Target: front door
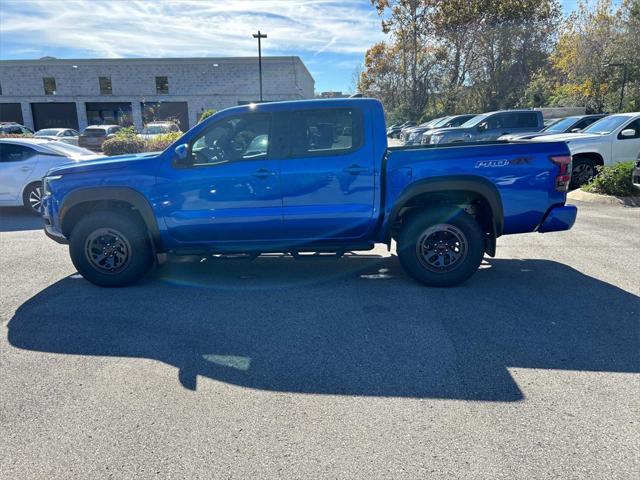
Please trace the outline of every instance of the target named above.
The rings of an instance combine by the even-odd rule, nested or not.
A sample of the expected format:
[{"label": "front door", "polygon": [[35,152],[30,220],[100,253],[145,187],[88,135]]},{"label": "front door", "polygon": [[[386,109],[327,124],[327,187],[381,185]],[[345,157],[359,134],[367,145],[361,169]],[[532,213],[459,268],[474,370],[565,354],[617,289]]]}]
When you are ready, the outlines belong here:
[{"label": "front door", "polygon": [[279,160],[273,159],[270,153],[270,143],[272,124],[272,114],[248,113],[219,120],[190,141],[187,162],[174,163],[165,179],[160,176],[158,184],[158,202],[169,232],[177,241],[197,243],[233,243],[235,247],[240,242],[252,243],[280,238],[282,229],[282,197],[280,183]]},{"label": "front door", "polygon": [[[635,161],[640,151],[640,119],[636,119],[622,127],[613,142],[612,153],[613,153],[612,158],[614,162],[618,162]],[[636,131],[634,136],[622,136],[621,132],[629,129]]]},{"label": "front door", "polygon": [[284,238],[310,243],[317,241],[358,239],[365,236],[375,221],[375,167],[372,142],[365,139],[365,132],[371,131],[372,126],[368,125],[362,110],[355,108],[325,108],[293,111],[290,116],[289,155],[281,163],[284,227]]}]

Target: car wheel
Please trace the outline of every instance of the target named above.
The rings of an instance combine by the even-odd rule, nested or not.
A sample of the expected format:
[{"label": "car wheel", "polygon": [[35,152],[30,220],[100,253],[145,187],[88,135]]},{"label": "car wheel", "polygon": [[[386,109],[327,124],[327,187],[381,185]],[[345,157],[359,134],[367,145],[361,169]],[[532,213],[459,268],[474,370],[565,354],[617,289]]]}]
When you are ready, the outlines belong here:
[{"label": "car wheel", "polygon": [[468,279],[478,269],[484,254],[484,233],[474,218],[462,210],[452,209],[439,209],[421,212],[409,218],[399,234],[397,251],[400,262],[407,273],[417,281],[428,286],[445,287],[457,285]]},{"label": "car wheel", "polygon": [[595,163],[591,159],[585,158],[579,158],[574,160],[572,166],[571,179],[570,188],[577,188],[589,182],[596,174],[596,170]]},{"label": "car wheel", "polygon": [[41,215],[42,196],[43,192],[41,182],[33,183],[28,185],[23,194],[23,205],[31,212],[38,215]]},{"label": "car wheel", "polygon": [[79,273],[90,282],[103,287],[120,287],[130,285],[141,279],[149,269],[153,262],[152,250],[143,224],[132,216],[125,213],[101,211],[93,213],[81,219],[74,228],[70,236],[69,248],[72,261]]}]

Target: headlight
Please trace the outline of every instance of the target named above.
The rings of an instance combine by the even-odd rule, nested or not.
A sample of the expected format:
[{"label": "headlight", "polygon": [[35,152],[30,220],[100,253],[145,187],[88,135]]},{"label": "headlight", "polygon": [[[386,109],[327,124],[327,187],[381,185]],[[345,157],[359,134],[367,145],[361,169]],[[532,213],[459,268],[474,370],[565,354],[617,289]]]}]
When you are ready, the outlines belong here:
[{"label": "headlight", "polygon": [[445,135],[439,134],[435,134],[437,135],[432,135],[430,140],[430,144],[437,144],[441,142],[444,136]]},{"label": "headlight", "polygon": [[62,178],[62,175],[55,175],[51,176],[47,176],[43,178],[43,194],[46,195],[51,194],[50,187],[51,182],[58,180]]}]

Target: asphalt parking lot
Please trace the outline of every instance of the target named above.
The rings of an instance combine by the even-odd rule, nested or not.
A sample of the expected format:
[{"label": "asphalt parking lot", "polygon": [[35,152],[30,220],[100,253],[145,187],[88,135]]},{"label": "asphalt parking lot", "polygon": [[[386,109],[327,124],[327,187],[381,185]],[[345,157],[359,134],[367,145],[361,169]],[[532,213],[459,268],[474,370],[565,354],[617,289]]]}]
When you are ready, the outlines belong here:
[{"label": "asphalt parking lot", "polygon": [[139,285],[125,289],[99,289],[77,276],[65,248],[45,238],[38,220],[11,209],[0,211],[0,478],[502,478],[637,478],[640,473],[640,208],[581,204],[577,224],[567,233],[513,235],[499,239],[497,259],[487,259],[472,280],[452,290],[419,287],[404,275],[395,257],[381,248],[367,254],[297,260],[278,256],[247,260],[172,261]]}]

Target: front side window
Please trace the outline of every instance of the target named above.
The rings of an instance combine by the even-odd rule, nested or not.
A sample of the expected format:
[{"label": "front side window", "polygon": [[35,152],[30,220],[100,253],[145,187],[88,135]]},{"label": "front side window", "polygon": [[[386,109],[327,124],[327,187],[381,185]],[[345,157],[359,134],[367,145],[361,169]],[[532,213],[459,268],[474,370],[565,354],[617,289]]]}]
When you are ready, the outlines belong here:
[{"label": "front side window", "polygon": [[623,136],[621,135],[622,131],[618,136],[619,139],[635,139],[640,138],[640,119],[636,119],[636,120],[627,125],[623,128],[623,131],[629,129],[635,130],[635,135],[633,136]]},{"label": "front side window", "polygon": [[156,88],[156,93],[159,94],[169,94],[169,90],[168,77],[164,76],[157,76],[156,78],[155,76]]},{"label": "front side window", "polygon": [[220,120],[193,141],[191,149],[191,164],[195,166],[220,164],[245,159],[262,158],[267,157],[271,127],[271,114],[249,114],[247,115]]},{"label": "front side window", "polygon": [[338,109],[323,109],[293,112],[291,126],[292,133],[291,138],[291,156],[297,156],[344,153],[355,150],[362,144],[363,124],[360,111],[346,108]]},{"label": "front side window", "polygon": [[51,77],[44,77],[43,80],[44,91],[45,95],[55,95],[56,93],[56,83],[55,78]]},{"label": "front side window", "polygon": [[0,162],[9,162],[22,161],[27,159],[34,155],[35,151],[31,148],[20,145],[4,143],[0,144]]},{"label": "front side window", "polygon": [[112,86],[111,77],[99,77],[99,81],[100,93],[102,95],[108,95],[112,94]]}]

